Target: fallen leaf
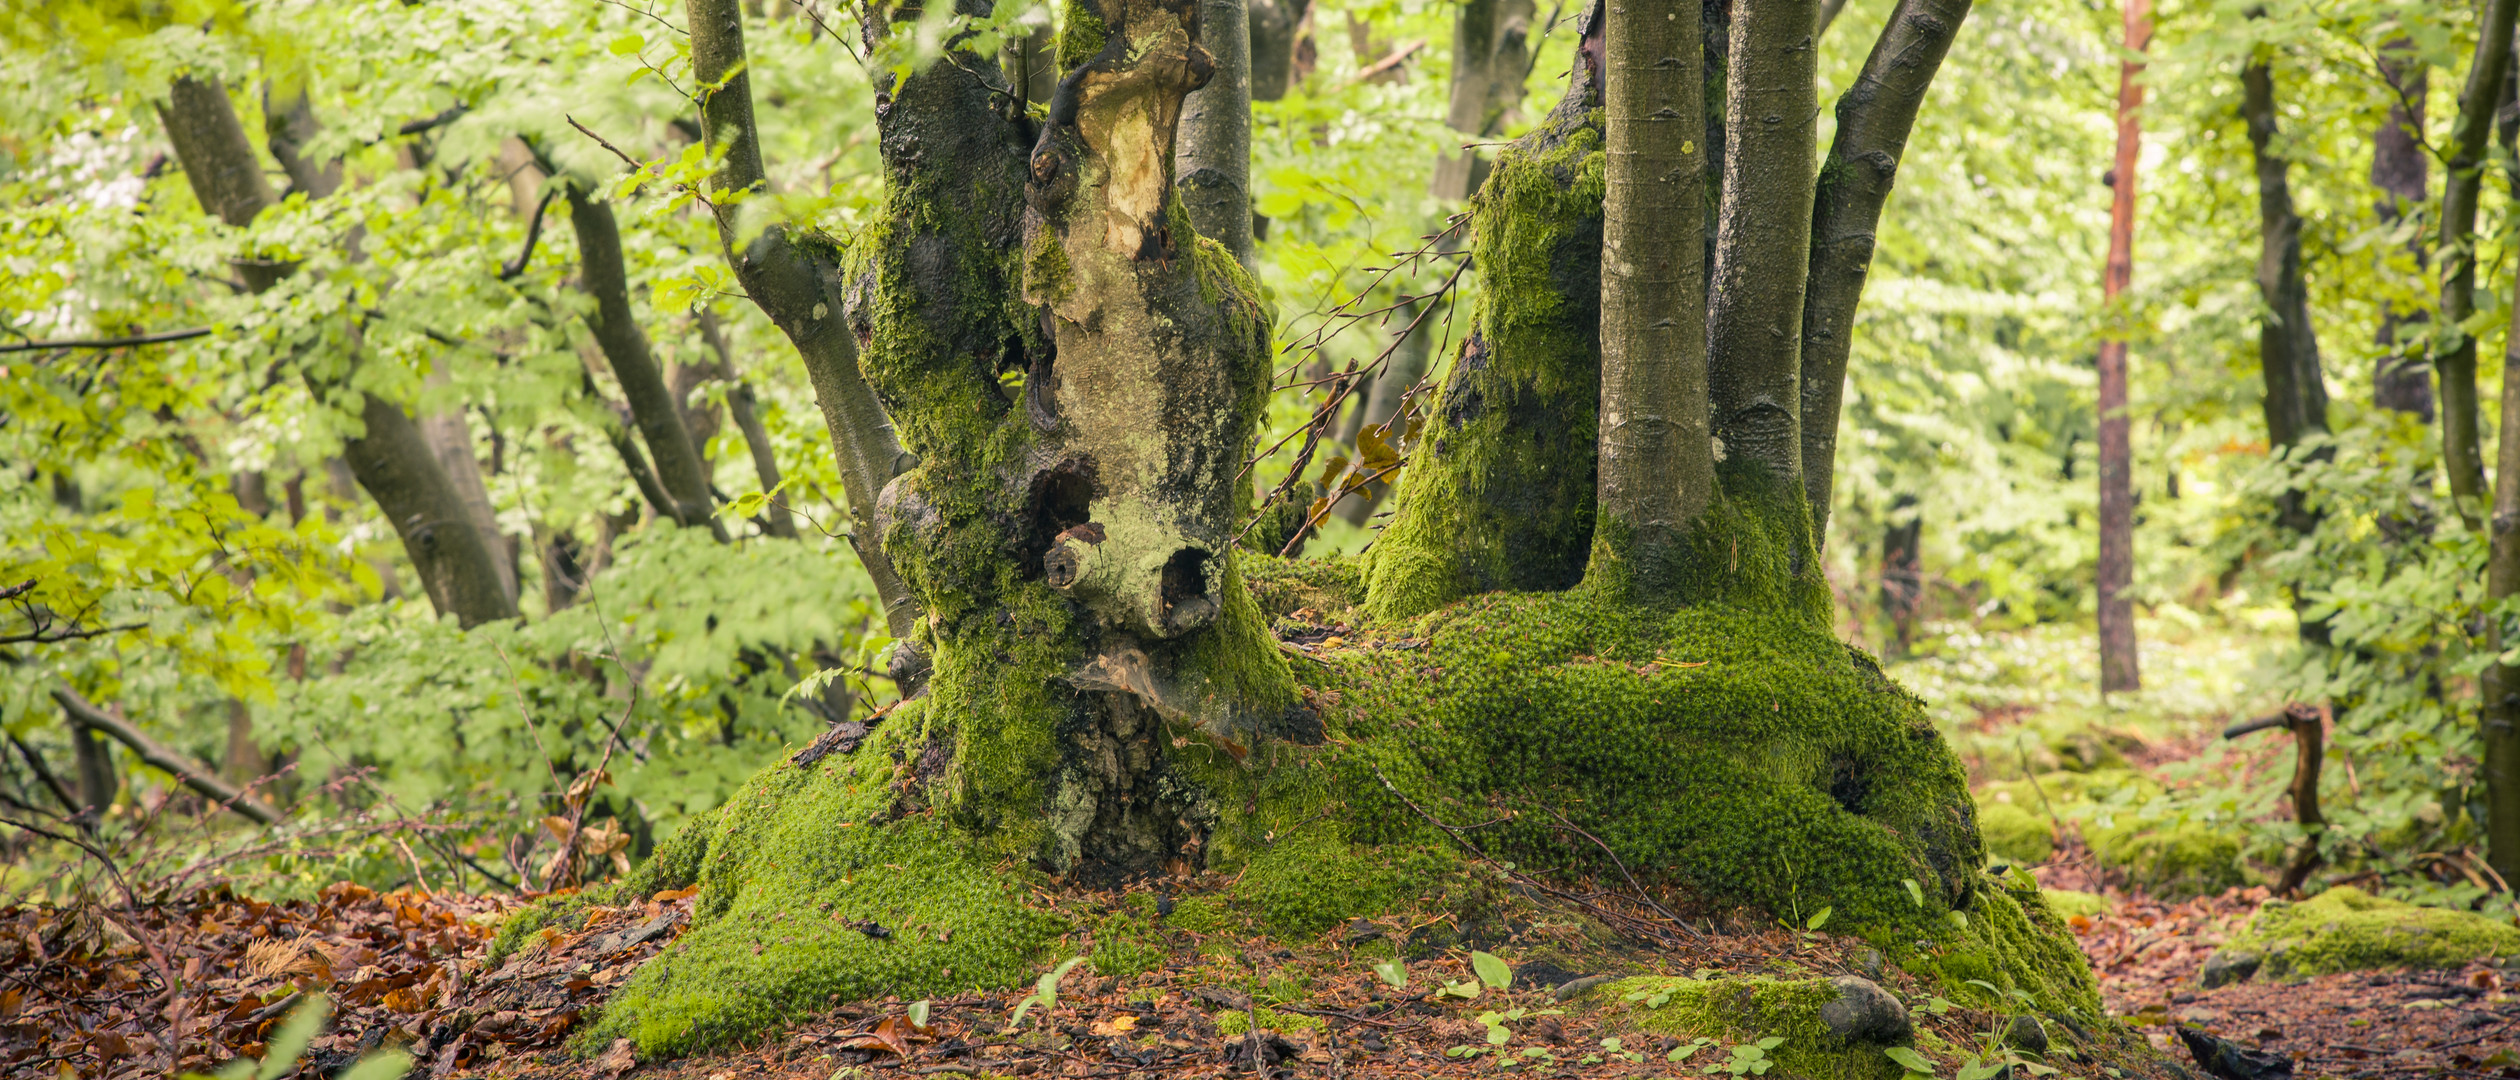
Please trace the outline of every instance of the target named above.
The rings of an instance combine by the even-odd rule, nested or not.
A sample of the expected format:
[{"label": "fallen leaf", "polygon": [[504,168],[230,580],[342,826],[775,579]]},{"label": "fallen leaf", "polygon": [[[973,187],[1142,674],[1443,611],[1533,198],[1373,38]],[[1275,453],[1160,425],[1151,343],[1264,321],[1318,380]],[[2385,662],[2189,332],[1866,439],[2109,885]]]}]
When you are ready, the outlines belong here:
[{"label": "fallen leaf", "polygon": [[594,1067],[607,1079],[619,1076],[635,1068],[636,1063],[633,1040],[626,1038],[621,1038],[613,1041],[609,1048],[595,1060]]},{"label": "fallen leaf", "polygon": [[1132,1014],[1115,1017],[1108,1021],[1095,1021],[1088,1026],[1091,1034],[1103,1037],[1119,1037],[1128,1035],[1136,1026],[1138,1018]]}]

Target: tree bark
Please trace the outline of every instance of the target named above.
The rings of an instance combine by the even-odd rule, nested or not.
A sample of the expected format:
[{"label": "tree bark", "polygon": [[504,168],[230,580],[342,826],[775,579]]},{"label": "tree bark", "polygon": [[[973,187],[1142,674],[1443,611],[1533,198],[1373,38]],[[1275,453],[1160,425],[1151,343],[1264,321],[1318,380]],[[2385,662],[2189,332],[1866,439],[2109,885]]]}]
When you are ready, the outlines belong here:
[{"label": "tree bark", "polygon": [[1247,0],[1248,18],[1248,46],[1251,64],[1251,99],[1255,101],[1281,100],[1294,83],[1296,58],[1311,0]]},{"label": "tree bark", "polygon": [[[2122,327],[2105,329],[2098,353],[2099,550],[2097,572],[2097,619],[2103,693],[2138,690],[2141,684],[2131,597],[2133,558],[2130,422],[2127,412],[2127,347]],[[2117,142],[2112,177],[2113,198],[2109,253],[2103,280],[2103,320],[2122,319],[2122,296],[2131,279],[2140,138],[2141,61],[2131,58],[2123,62],[2117,108]],[[2140,56],[2147,47],[2152,30],[2149,0],[2122,0],[2125,49]]]},{"label": "tree bark", "polygon": [[[2428,66],[2402,58],[2414,48],[2410,40],[2401,38],[2384,45],[2378,55],[2380,75],[2393,92],[2385,121],[2374,131],[2371,179],[2383,194],[2374,207],[2383,224],[2395,225],[2427,198],[2429,156],[2420,139],[2429,80]],[[2415,414],[2428,424],[2435,418],[2432,379],[2415,347],[2420,341],[2400,342],[2400,327],[2419,327],[2429,323],[2429,313],[2420,309],[2400,313],[2384,300],[2374,343],[2381,346],[2374,373],[2374,402],[2380,408]],[[2407,242],[2419,268],[2428,265],[2428,248],[2419,230]]]},{"label": "tree bark", "polygon": [[1218,242],[1247,268],[1256,268],[1250,191],[1251,77],[1250,20],[1244,0],[1198,0],[1199,38],[1214,59],[1215,71],[1205,86],[1190,94],[1184,103],[1174,167],[1183,203],[1198,234]]},{"label": "tree bark", "polygon": [[[1531,65],[1528,41],[1536,9],[1532,0],[1465,0],[1456,7],[1453,29],[1453,69],[1450,78],[1446,124],[1452,131],[1483,140],[1502,131],[1511,121],[1524,96],[1525,78]],[[1439,153],[1430,190],[1439,198],[1461,199],[1477,191],[1487,173],[1487,155],[1482,147],[1475,145]]]},{"label": "tree bark", "polygon": [[886,484],[908,466],[898,433],[859,370],[858,345],[843,317],[839,251],[778,224],[765,229],[741,251],[735,247],[734,205],[763,188],[764,174],[744,57],[741,5],[733,0],[690,0],[688,18],[695,76],[704,84],[719,86],[702,100],[703,131],[712,149],[723,153],[722,166],[709,185],[726,254],[744,290],[800,351],[831,433],[854,528],[850,539],[876,586],[894,636],[906,635],[918,614],[916,604],[878,543],[873,526],[876,499]]},{"label": "tree bark", "polygon": [[[464,627],[517,616],[491,548],[473,527],[471,515],[417,426],[401,408],[362,391],[355,402],[365,427],[362,434],[345,440],[343,455],[360,483],[395,528],[440,615],[453,614]],[[198,200],[232,226],[243,227],[274,201],[271,190],[262,178],[259,162],[225,92],[217,83],[186,76],[175,79],[161,117]],[[260,292],[278,283],[291,267],[245,259],[237,263],[249,286]],[[332,397],[331,388],[310,376],[309,385],[319,399]]]},{"label": "tree bark", "polygon": [[1875,44],[1858,79],[1836,102],[1837,129],[1816,181],[1811,229],[1812,243],[1803,313],[1804,353],[1801,398],[1801,465],[1815,544],[1825,545],[1833,491],[1834,455],[1855,316],[1874,251],[1875,233],[1923,98],[1971,7],[1970,0],[1901,0]]},{"label": "tree bark", "polygon": [[1603,182],[1600,57],[1606,21],[1597,2],[1582,22],[1582,40],[1565,95],[1538,127],[1504,149],[1470,208],[1471,265],[1482,285],[1462,348],[1447,372],[1399,484],[1397,512],[1367,555],[1367,607],[1380,618],[1410,617],[1478,592],[1562,590],[1581,582],[1593,546],[1601,385],[1601,293]]},{"label": "tree bark", "polygon": [[[496,579],[512,608],[518,594],[518,580],[507,538],[498,526],[495,509],[488,492],[463,404],[459,403],[417,417],[418,429],[463,510],[465,520],[478,536],[491,562]],[[424,393],[447,386],[451,381],[441,368],[424,378]]]},{"label": "tree bark", "polygon": [[[716,355],[718,369],[733,383],[727,399],[731,418],[743,433],[761,491],[777,492],[782,484],[782,474],[766,427],[760,418],[755,391],[736,369],[731,349],[713,311],[704,307],[696,318],[705,342]],[[763,510],[767,531],[774,536],[790,539],[798,537],[793,514],[784,503],[785,495],[781,501]]]},{"label": "tree bark", "polygon": [[1791,550],[1797,573],[1809,562],[1810,524],[1801,477],[1801,323],[1810,257],[1816,132],[1816,5],[1810,0],[1737,0],[1732,19],[1727,77],[1725,188],[1706,316],[1709,415],[1727,495],[1749,504],[1778,544]]},{"label": "tree bark", "polygon": [[[2520,880],[2520,667],[2489,662],[2480,678],[2480,730],[2485,790],[2488,861],[2506,881]],[[2506,331],[2501,400],[2503,423],[2497,442],[2497,465],[2489,525],[2489,558],[2486,577],[2488,608],[2499,605],[2520,592],[2520,432],[2514,429],[2520,422],[2520,279],[2514,279],[2513,312]],[[2487,655],[2497,657],[2512,645],[2504,617],[2487,619]],[[2506,154],[2520,139],[2520,109],[2499,117]],[[2508,178],[2515,197],[2520,199],[2520,168],[2514,168]]]},{"label": "tree bark", "polygon": [[627,401],[663,488],[672,500],[670,518],[682,526],[710,528],[723,540],[725,533],[712,514],[714,505],[700,453],[683,421],[680,405],[655,358],[632,309],[618,223],[609,204],[591,198],[578,181],[562,182],[578,244],[581,286],[597,304],[586,320]]},{"label": "tree bark", "polygon": [[1601,389],[1598,416],[1598,506],[1593,572],[1616,574],[1637,599],[1666,602],[1681,598],[1683,541],[1716,495],[1716,459],[1710,439],[1710,331],[1701,226],[1705,159],[1694,137],[1703,130],[1702,50],[1693,0],[1628,0],[1608,13],[1604,57],[1605,177],[1600,296]]},{"label": "tree bark", "polygon": [[2451,134],[2438,247],[2444,264],[2434,360],[2438,373],[2444,447],[2443,460],[2453,498],[2461,516],[2476,527],[2476,504],[2485,498],[2476,378],[2477,342],[2461,325],[2474,313],[2476,287],[2475,228],[2486,151],[2505,74],[2511,60],[2515,11],[2520,11],[2520,0],[2486,0],[2479,26],[2479,39]]},{"label": "tree bark", "polygon": [[[2278,134],[2271,69],[2261,58],[2244,66],[2242,111],[2252,145],[2259,193],[2262,245],[2256,277],[2266,314],[2260,320],[2259,350],[2265,394],[2263,408],[2272,446],[2288,449],[2328,429],[2326,392],[2315,330],[2311,321],[2301,255],[2301,219],[2294,209],[2287,178],[2288,161],[2272,147]],[[2314,529],[2316,521],[2296,491],[2286,495],[2280,515],[2285,527],[2300,535]]]}]

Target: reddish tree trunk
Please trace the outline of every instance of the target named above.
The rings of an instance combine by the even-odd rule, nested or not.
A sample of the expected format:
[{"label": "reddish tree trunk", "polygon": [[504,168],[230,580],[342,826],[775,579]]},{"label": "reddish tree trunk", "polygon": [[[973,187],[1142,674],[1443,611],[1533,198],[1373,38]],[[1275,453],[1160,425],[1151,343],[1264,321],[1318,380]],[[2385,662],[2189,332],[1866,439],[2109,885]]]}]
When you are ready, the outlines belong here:
[{"label": "reddish tree trunk", "polygon": [[[2130,428],[2127,413],[2127,347],[2122,329],[2112,327],[2102,340],[2098,355],[2099,546],[2097,580],[2102,692],[2139,689],[2140,681],[2130,590],[2133,560]],[[2131,276],[2142,88],[2137,81],[2144,64],[2130,57],[2122,66],[2117,112],[2118,130],[2112,179],[2113,199],[2109,254],[2104,274],[2104,317],[2115,321]],[[2125,0],[2123,16],[2126,48],[2139,54],[2147,47],[2151,31],[2149,0]]]}]

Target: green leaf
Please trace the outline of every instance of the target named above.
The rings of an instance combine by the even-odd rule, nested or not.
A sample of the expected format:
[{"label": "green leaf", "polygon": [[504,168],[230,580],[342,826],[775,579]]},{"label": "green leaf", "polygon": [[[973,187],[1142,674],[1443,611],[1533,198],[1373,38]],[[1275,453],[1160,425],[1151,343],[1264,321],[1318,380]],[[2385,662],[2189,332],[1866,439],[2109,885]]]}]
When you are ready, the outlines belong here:
[{"label": "green leaf", "polygon": [[1885,1056],[1910,1072],[1930,1076],[1935,1074],[1936,1070],[1932,1062],[1912,1048],[1895,1046],[1883,1049]]},{"label": "green leaf", "polygon": [[1806,929],[1816,931],[1826,925],[1833,912],[1833,906],[1823,906],[1806,921]]},{"label": "green leaf", "polygon": [[1966,930],[1969,924],[1967,917],[1963,912],[1956,910],[1947,912],[1947,919],[1958,929]]},{"label": "green leaf", "polygon": [[1902,883],[1914,904],[1919,907],[1924,907],[1924,896],[1921,887],[1915,879],[1902,879]]},{"label": "green leaf", "polygon": [[330,1010],[329,998],[319,994],[306,996],[289,1014],[268,1044],[266,1054],[256,1075],[256,1080],[274,1080],[290,1070],[328,1018]]},{"label": "green leaf", "polygon": [[1371,964],[1371,970],[1386,984],[1396,989],[1405,988],[1407,980],[1406,962],[1396,959],[1387,959]]},{"label": "green leaf", "polygon": [[906,1008],[907,1015],[914,1026],[923,1028],[929,1026],[931,1003],[928,999],[921,999],[910,1003]]},{"label": "green leaf", "polygon": [[1761,1051],[1773,1050],[1784,1043],[1784,1037],[1771,1036],[1757,1040],[1755,1047]]},{"label": "green leaf", "polygon": [[1452,996],[1467,1000],[1474,1000],[1481,994],[1481,988],[1479,982],[1466,980],[1458,982],[1447,982],[1438,993]]},{"label": "green leaf", "polygon": [[1472,966],[1481,981],[1491,988],[1501,990],[1509,988],[1513,978],[1510,966],[1498,956],[1482,951],[1473,951],[1471,955]]},{"label": "green leaf", "polygon": [[372,1053],[347,1070],[339,1074],[336,1080],[400,1080],[409,1073],[414,1063],[410,1054],[399,1049],[388,1048]]},{"label": "green leaf", "polygon": [[646,45],[645,39],[641,34],[631,33],[615,39],[610,43],[610,51],[617,56],[628,56],[637,54],[643,51]]}]

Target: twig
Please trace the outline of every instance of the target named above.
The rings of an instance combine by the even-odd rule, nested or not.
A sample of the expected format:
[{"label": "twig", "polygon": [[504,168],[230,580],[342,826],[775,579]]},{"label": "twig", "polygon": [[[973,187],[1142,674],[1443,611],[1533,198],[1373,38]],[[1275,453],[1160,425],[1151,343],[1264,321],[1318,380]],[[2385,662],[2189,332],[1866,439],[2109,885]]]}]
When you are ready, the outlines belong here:
[{"label": "twig", "polygon": [[467,114],[470,107],[459,103],[449,107],[430,117],[406,122],[398,126],[396,134],[400,136],[409,136],[421,134],[451,122]]},{"label": "twig", "polygon": [[35,341],[0,345],[0,354],[57,349],[108,349],[170,342],[208,336],[214,333],[214,328],[205,326],[118,338]]},{"label": "twig", "polygon": [[513,262],[503,265],[497,279],[504,281],[510,280],[521,274],[534,253],[547,209],[558,190],[558,185],[548,185],[531,218],[523,247]]},{"label": "twig", "polygon": [[1701,933],[1665,908],[1648,893],[1636,880],[1609,846],[1594,835],[1576,826],[1554,807],[1545,807],[1558,821],[1562,827],[1583,837],[1601,849],[1640,898],[1656,911],[1693,936],[1704,937]]},{"label": "twig", "polygon": [[14,733],[8,733],[8,741],[14,745],[36,776],[73,816],[81,811],[81,803],[65,784],[48,768],[39,754]]}]

